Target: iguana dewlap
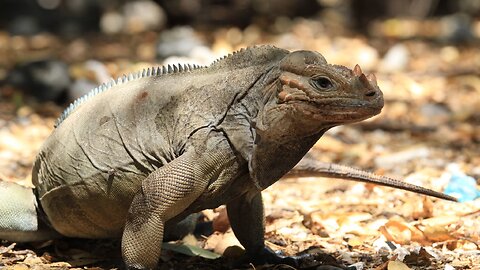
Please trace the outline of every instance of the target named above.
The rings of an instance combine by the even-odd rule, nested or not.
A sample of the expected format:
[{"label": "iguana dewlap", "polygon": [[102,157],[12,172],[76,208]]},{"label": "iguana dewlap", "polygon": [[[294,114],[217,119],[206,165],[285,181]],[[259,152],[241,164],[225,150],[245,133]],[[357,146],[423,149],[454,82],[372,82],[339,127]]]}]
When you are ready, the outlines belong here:
[{"label": "iguana dewlap", "polygon": [[[379,113],[383,106],[383,97],[373,75],[365,76],[358,66],[353,70],[341,66],[328,64],[320,53],[309,51],[291,52],[270,46],[262,46],[244,49],[217,61],[208,67],[175,66],[148,69],[101,86],[71,105],[60,118],[56,128],[40,150],[33,169],[34,196],[30,191],[21,190],[24,204],[18,206],[12,200],[2,201],[0,213],[11,213],[0,217],[0,238],[21,241],[41,239],[36,232],[42,230],[50,236],[58,234],[69,237],[98,238],[122,237],[122,255],[127,266],[133,268],[154,268],[158,263],[165,226],[174,225],[192,213],[226,204],[231,225],[238,239],[252,257],[263,256],[264,244],[263,206],[260,192],[272,184],[294,167],[325,131],[334,126],[363,120]],[[0,188],[0,194],[10,193],[9,185],[4,183]]]}]

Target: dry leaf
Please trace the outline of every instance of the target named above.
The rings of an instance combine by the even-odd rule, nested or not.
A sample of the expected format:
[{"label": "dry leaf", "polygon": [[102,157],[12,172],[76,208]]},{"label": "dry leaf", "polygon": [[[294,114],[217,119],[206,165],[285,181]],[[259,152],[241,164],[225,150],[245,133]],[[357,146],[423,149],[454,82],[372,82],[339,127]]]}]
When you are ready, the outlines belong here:
[{"label": "dry leaf", "polygon": [[431,199],[430,198],[425,196],[422,201],[421,205],[416,204],[417,207],[414,208],[411,214],[412,218],[417,220],[422,218],[424,219],[433,217],[433,211],[434,205]]},{"label": "dry leaf", "polygon": [[348,245],[354,247],[361,246],[364,242],[363,240],[358,237],[353,237],[348,240]]},{"label": "dry leaf", "polygon": [[420,231],[416,228],[402,221],[390,220],[385,225],[380,228],[380,232],[388,239],[386,240],[392,241],[399,244],[408,244],[412,241],[423,242],[425,239]]},{"label": "dry leaf", "polygon": [[204,248],[209,250],[213,250],[218,244],[222,239],[223,237],[223,233],[216,232],[209,236],[208,237],[204,245]]},{"label": "dry leaf", "polygon": [[389,262],[388,263],[387,270],[412,270],[408,266],[403,263],[399,261],[391,261]]},{"label": "dry leaf", "polygon": [[230,227],[229,219],[227,214],[227,210],[226,207],[222,207],[221,209],[220,207],[218,214],[213,220],[212,227],[213,225],[213,230],[219,232],[226,232]]},{"label": "dry leaf", "polygon": [[222,235],[222,238],[216,246],[215,245],[214,252],[219,254],[223,254],[226,249],[231,246],[237,246],[242,247],[242,246],[235,236],[232,230],[228,230],[225,234]]},{"label": "dry leaf", "polygon": [[417,226],[428,240],[438,242],[457,239],[452,236],[449,227],[450,224],[455,224],[459,221],[459,217],[444,216],[446,217],[440,217],[432,218],[424,220]]},{"label": "dry leaf", "polygon": [[220,257],[220,255],[216,253],[214,253],[208,250],[195,246],[188,245],[184,244],[164,243],[162,243],[162,249],[166,250],[170,250],[176,252],[190,256],[198,256],[209,259],[216,259]]},{"label": "dry leaf", "polygon": [[234,234],[232,230],[230,229],[225,233],[221,233],[217,232],[208,237],[204,247],[206,249],[214,250],[214,252],[219,254],[223,254],[226,249],[231,246],[237,246],[242,247],[242,246],[237,239]]},{"label": "dry leaf", "polygon": [[23,264],[16,264],[16,265],[9,267],[7,267],[7,269],[16,270],[27,270],[30,268],[27,265]]}]

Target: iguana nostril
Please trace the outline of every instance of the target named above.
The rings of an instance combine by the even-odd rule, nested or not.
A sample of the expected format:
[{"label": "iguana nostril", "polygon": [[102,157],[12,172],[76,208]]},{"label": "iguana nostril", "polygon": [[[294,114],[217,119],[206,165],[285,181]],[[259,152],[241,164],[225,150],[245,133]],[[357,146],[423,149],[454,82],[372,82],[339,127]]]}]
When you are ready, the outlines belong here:
[{"label": "iguana nostril", "polygon": [[370,91],[366,93],[365,96],[370,97],[372,97],[376,95],[376,91]]}]

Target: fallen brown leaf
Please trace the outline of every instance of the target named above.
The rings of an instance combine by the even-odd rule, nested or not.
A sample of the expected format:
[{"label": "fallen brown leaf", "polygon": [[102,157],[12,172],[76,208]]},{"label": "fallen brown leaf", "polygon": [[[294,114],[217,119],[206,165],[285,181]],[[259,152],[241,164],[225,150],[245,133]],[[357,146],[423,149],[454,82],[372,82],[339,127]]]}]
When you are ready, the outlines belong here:
[{"label": "fallen brown leaf", "polygon": [[399,261],[389,261],[388,263],[387,270],[410,270],[412,269],[403,263]]}]

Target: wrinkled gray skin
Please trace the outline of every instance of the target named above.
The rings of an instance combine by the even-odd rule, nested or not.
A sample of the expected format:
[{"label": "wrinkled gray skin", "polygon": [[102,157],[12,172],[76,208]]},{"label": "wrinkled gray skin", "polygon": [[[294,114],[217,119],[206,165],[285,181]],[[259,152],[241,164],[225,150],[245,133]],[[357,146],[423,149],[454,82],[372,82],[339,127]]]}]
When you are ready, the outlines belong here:
[{"label": "wrinkled gray skin", "polygon": [[44,144],[36,160],[33,171],[33,181],[41,215],[61,235],[71,237],[98,238],[122,237],[122,253],[126,265],[131,268],[154,268],[158,264],[165,225],[173,224],[198,211],[226,204],[230,221],[236,236],[252,258],[264,252],[264,229],[261,191],[274,183],[294,166],[326,131],[333,126],[361,121],[379,113],[383,106],[382,93],[372,78],[341,66],[329,65],[318,52],[306,51],[291,52],[269,46],[262,46],[243,50],[216,62],[209,67],[159,76],[146,76],[115,85],[80,104],[59,125]]}]

